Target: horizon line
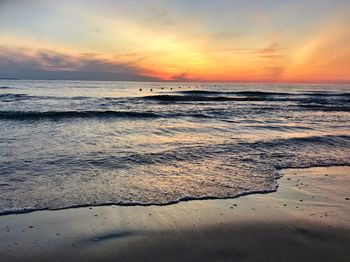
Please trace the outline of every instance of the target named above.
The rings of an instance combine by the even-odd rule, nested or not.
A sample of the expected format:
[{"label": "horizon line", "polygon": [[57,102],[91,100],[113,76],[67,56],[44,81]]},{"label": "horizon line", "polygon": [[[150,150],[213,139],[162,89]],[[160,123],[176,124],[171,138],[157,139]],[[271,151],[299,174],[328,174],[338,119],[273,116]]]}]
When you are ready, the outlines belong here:
[{"label": "horizon line", "polygon": [[230,81],[222,80],[212,80],[214,81],[198,80],[179,81],[171,80],[142,80],[144,81],[136,80],[110,80],[106,79],[102,80],[82,79],[57,79],[51,78],[53,79],[29,78],[18,78],[4,77],[0,77],[0,81],[2,80],[17,81],[78,81],[101,82],[135,82],[144,83],[142,82],[149,83],[209,83],[232,84],[289,84],[294,85],[301,84],[320,84],[327,85],[331,84],[344,85],[350,85],[350,81],[301,81],[303,80],[297,81],[269,81],[251,80],[253,81],[235,80]]}]

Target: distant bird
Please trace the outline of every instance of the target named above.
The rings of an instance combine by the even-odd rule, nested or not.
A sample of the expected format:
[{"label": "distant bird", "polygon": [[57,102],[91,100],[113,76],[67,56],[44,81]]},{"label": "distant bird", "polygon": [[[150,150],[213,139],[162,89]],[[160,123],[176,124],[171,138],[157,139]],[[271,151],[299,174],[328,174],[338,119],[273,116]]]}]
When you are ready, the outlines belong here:
[{"label": "distant bird", "polygon": [[141,87],[139,90],[140,91],[142,91]]}]

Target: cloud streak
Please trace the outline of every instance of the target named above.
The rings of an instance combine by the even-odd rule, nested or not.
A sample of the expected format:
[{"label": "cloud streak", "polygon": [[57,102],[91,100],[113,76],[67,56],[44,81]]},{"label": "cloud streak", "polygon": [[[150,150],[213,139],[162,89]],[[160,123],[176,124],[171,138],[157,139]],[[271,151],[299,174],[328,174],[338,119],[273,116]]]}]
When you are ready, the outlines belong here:
[{"label": "cloud streak", "polygon": [[100,58],[98,54],[87,54],[73,55],[61,53],[54,51],[45,49],[37,50],[32,50],[24,48],[15,48],[4,46],[0,46],[0,77],[18,78],[51,79],[86,80],[112,80],[135,81],[156,81],[160,79],[148,76],[150,72],[137,66],[133,63],[120,61],[116,58],[112,59]]}]

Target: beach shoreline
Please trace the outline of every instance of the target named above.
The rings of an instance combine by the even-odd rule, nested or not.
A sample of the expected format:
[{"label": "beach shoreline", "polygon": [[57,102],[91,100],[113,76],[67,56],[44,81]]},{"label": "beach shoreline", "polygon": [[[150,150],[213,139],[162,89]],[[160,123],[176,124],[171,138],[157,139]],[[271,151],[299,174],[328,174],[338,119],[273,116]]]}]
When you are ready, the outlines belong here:
[{"label": "beach shoreline", "polygon": [[283,176],[278,180],[279,186],[277,192],[242,196],[237,198],[220,200],[197,200],[181,202],[173,205],[159,206],[109,206],[76,208],[53,211],[37,211],[29,213],[0,216],[0,261],[137,261],[248,261],[324,261],[346,261],[350,255],[348,247],[350,243],[350,205],[348,189],[350,184],[350,167],[321,167],[302,169],[287,169],[282,171]]}]

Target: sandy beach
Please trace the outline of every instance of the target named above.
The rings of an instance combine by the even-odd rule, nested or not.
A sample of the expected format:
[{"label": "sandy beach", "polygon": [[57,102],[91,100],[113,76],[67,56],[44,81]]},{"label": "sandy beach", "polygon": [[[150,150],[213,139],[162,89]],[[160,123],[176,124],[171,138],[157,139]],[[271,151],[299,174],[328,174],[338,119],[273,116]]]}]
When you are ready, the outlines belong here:
[{"label": "sandy beach", "polygon": [[233,199],[192,201],[166,206],[131,207],[119,206],[90,207],[51,211],[40,211],[24,214],[0,216],[0,261],[7,261],[348,261],[350,254],[350,203],[349,199],[350,167],[330,167],[328,168],[293,169],[284,170],[277,192],[266,194],[254,194]]}]

